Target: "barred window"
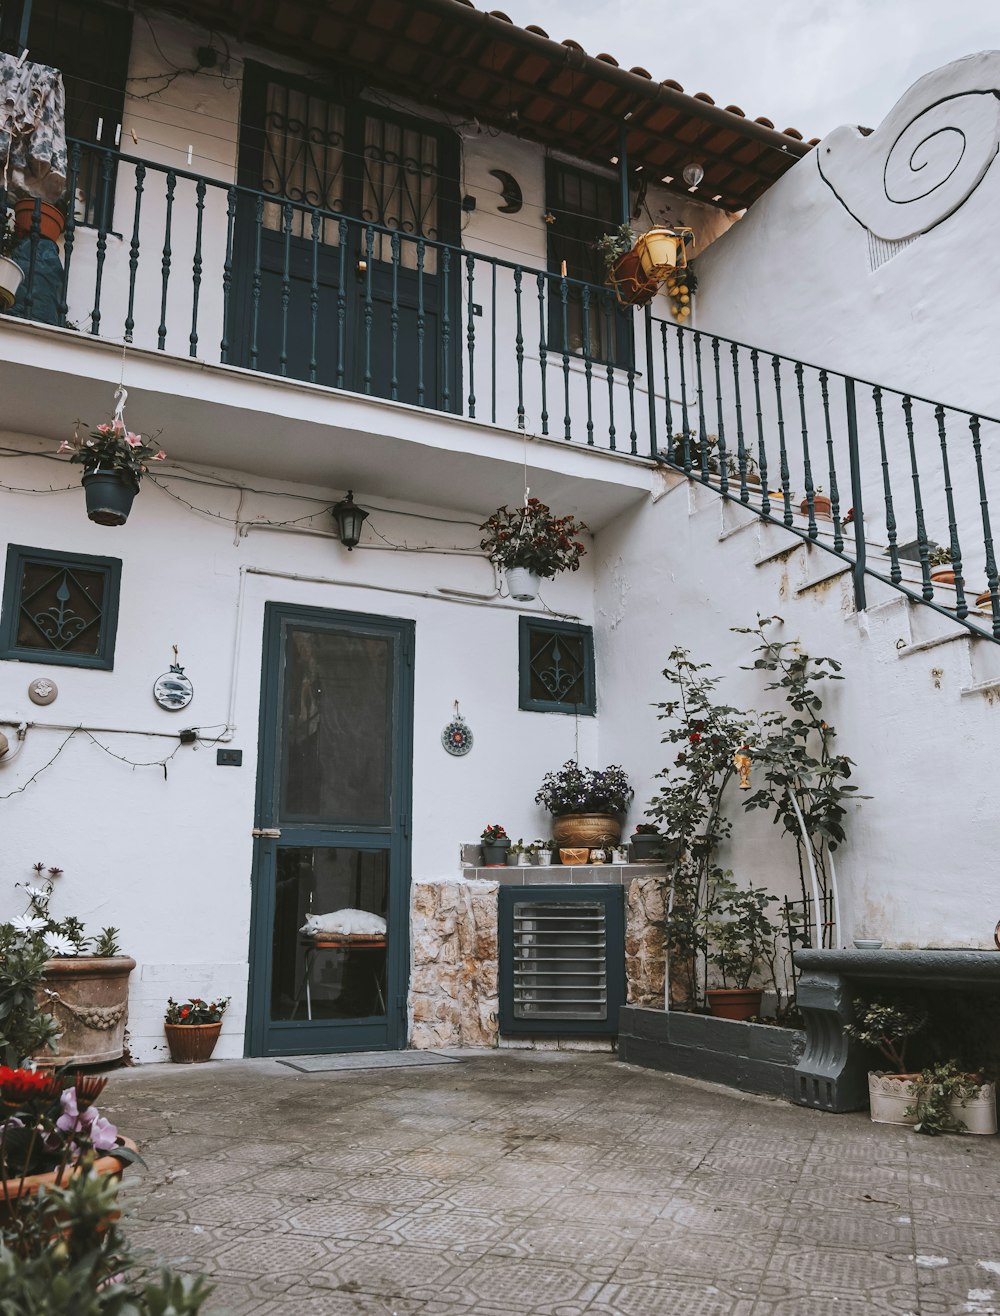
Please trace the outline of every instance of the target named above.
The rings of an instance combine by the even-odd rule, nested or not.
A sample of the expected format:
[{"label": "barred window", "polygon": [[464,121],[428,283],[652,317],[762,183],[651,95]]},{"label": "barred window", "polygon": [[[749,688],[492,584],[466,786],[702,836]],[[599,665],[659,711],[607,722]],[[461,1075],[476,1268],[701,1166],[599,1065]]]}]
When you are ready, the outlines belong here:
[{"label": "barred window", "polygon": [[529,711],[575,713],[590,715],[596,713],[596,701],[593,634],[591,628],[580,625],[521,617],[520,622],[519,651],[519,707]]},{"label": "barred window", "polygon": [[63,553],[10,544],[7,555],[2,608],[0,615],[0,654],[1,658],[112,670],[116,635],[121,563],[118,559]]}]

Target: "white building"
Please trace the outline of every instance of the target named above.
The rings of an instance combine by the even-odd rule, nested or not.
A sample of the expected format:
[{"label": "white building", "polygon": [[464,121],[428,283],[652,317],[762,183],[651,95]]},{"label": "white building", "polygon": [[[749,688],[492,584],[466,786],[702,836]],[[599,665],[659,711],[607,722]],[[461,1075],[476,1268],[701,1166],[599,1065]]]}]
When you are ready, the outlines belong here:
[{"label": "white building", "polygon": [[[476,900],[496,901],[492,888],[461,882],[459,847],[499,820],[512,837],[548,835],[533,795],[544,772],[568,760],[622,764],[636,783],[635,823],[665,761],[655,714],[667,651],[680,643],[732,676],[732,703],[767,702],[733,627],[776,612],[808,650],[844,660],[835,721],[865,795],[839,858],[842,942],[866,932],[896,944],[989,946],[1000,910],[991,900],[990,773],[1000,614],[987,511],[997,480],[996,385],[986,363],[999,274],[984,258],[997,191],[996,55],[933,74],[871,137],[844,128],[818,146],[647,76],[455,0],[289,3],[247,19],[234,0],[140,6],[3,0],[0,30],[6,48],[64,73],[73,210],[58,248],[64,274],[47,312],[38,267],[24,282],[32,303],[0,318],[3,527],[8,544],[0,636],[0,723],[11,744],[0,762],[4,847],[0,916],[22,910],[19,882],[37,859],[62,867],[53,909],[118,927],[134,958],[129,1031],[137,1059],[158,1059],[166,996],[233,996],[219,1056],[496,1040],[496,951],[475,953]],[[635,226],[690,225],[701,279],[693,321],[679,328],[663,292],[644,311],[617,310],[590,244],[622,220],[622,165]],[[592,531],[581,571],[545,582],[537,602],[517,606],[479,549],[480,525],[496,506],[521,503],[527,490]],[[108,421],[123,382],[130,428],[158,436],[168,459],[147,476],[125,527],[89,523],[77,468],[55,452],[77,423]],[[386,919],[386,943],[317,963],[298,933],[304,916],[347,905]],[[742,823],[729,862],[783,894],[797,879],[764,820]],[[530,654],[556,635],[580,667],[568,698],[539,699]],[[917,165],[949,175],[944,201],[895,170],[904,128],[926,141]],[[354,551],[338,544],[331,509],[349,491],[369,515]],[[927,557],[934,542],[961,551],[966,589],[930,584]],[[195,691],[180,710],[153,701],[153,682],[177,663]],[[889,232],[876,180],[914,192],[914,214]],[[683,433],[717,438],[719,461],[684,477]],[[440,738],[457,705],[475,737],[470,754],[451,756]],[[850,567],[862,501],[869,572]],[[835,523],[808,515],[818,485],[834,496]],[[963,128],[964,154],[946,124],[921,132],[929,105]],[[774,512],[761,520],[761,446]],[[38,705],[28,691],[38,677],[56,697]]]}]

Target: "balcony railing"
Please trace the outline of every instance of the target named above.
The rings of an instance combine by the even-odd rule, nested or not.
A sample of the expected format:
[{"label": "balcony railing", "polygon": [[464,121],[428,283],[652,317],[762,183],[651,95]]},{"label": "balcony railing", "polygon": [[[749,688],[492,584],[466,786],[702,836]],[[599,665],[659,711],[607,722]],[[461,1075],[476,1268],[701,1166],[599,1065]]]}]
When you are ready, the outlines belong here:
[{"label": "balcony railing", "polygon": [[[651,313],[622,310],[609,289],[265,193],[77,142],[71,144],[69,193],[86,183],[86,224],[69,214],[53,318],[88,334],[414,405],[670,465],[852,565],[858,608],[865,605],[867,576],[1000,641],[1000,596],[989,497],[1000,480],[1000,421],[672,323]],[[37,211],[30,235],[15,253],[26,275],[15,313],[35,319],[45,291]],[[934,550],[947,549],[954,583],[932,580]]]}]

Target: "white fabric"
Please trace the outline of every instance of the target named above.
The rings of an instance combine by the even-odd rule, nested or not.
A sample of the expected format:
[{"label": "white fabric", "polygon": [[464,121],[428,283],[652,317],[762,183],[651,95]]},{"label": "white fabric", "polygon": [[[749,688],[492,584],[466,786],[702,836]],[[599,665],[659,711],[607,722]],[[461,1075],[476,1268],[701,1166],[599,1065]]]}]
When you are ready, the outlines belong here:
[{"label": "white fabric", "polygon": [[385,919],[377,915],[363,910],[346,908],[319,915],[309,915],[300,931],[308,935],[324,934],[334,934],[344,936],[385,936],[387,928]]}]

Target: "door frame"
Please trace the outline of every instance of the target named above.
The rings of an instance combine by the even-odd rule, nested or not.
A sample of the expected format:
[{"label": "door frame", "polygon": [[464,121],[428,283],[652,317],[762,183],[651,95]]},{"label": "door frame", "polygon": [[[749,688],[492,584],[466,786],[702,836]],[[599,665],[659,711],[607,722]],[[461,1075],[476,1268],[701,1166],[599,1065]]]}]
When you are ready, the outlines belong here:
[{"label": "door frame", "polygon": [[[321,629],[353,629],[362,633],[394,636],[397,640],[393,690],[393,760],[390,793],[391,826],[382,830],[366,824],[355,827],[333,827],[325,823],[290,825],[287,830],[305,834],[318,844],[331,837],[350,838],[353,832],[357,848],[383,848],[372,844],[372,836],[385,836],[390,855],[387,921],[391,929],[386,960],[386,991],[393,982],[399,990],[386,1000],[386,1050],[404,1049],[407,1041],[410,947],[410,901],[412,885],[412,801],[415,621],[408,619],[297,604],[270,601],[265,603],[261,671],[261,686],[254,819],[254,830],[279,828],[278,775],[284,730],[280,715],[283,639],[288,623],[303,622]],[[247,1006],[244,1049],[247,1056],[332,1053],[372,1049],[365,1038],[355,1046],[322,1047],[308,1042],[313,1030],[302,1020],[288,1026],[302,1032],[304,1050],[269,1048],[269,963],[272,928],[268,920],[273,894],[266,887],[276,870],[277,838],[255,837],[252,867]]]}]

